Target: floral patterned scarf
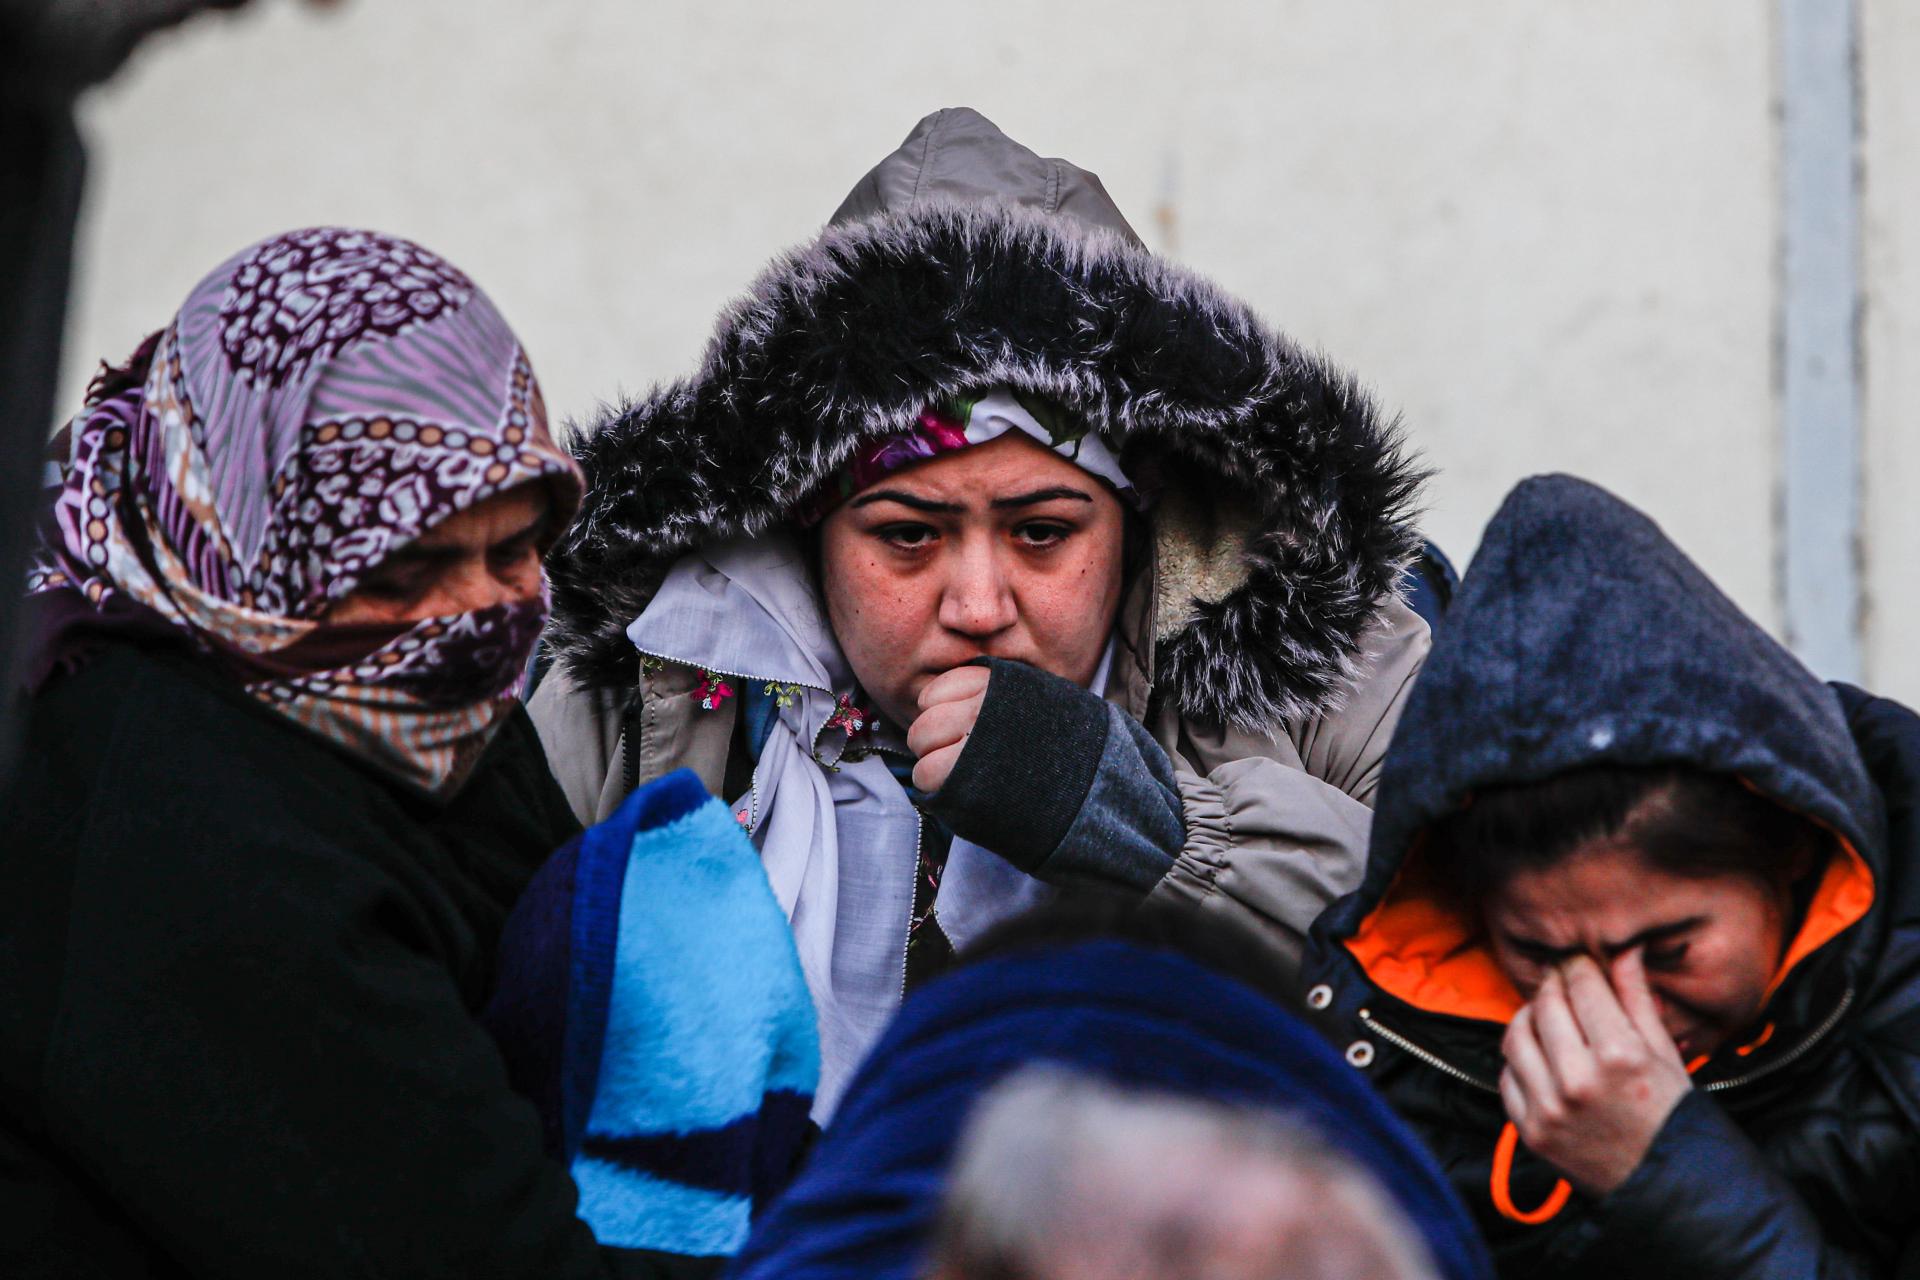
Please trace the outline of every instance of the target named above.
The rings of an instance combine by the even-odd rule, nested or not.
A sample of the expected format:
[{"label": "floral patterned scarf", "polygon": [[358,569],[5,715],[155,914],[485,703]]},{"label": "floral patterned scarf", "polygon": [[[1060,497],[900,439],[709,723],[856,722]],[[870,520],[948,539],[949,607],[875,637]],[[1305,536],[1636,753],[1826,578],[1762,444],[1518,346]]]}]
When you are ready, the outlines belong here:
[{"label": "floral patterned scarf", "polygon": [[555,531],[576,511],[583,488],[579,470],[549,435],[541,395],[523,350],[489,300],[454,266],[411,242],[366,231],[318,227],[278,236],[247,249],[200,281],[170,325],[145,344],[124,379],[102,381],[68,429],[69,452],[27,583],[49,622],[36,678],[72,661],[101,631],[183,635],[266,706],[434,796],[456,792],[512,701],[523,666],[546,616],[546,599],[394,625],[329,625],[323,617],[389,555],[448,517],[531,480],[549,486]]}]

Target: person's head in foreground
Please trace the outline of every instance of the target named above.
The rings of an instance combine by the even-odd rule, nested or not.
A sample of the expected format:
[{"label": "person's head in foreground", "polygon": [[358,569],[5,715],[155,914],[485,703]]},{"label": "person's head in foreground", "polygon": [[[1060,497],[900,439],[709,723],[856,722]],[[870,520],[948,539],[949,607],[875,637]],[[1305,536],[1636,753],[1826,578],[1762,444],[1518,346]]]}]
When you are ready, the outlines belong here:
[{"label": "person's head in foreground", "polygon": [[[887,1280],[1150,1276],[1436,1276],[1459,1280],[1492,1275],[1475,1228],[1419,1142],[1303,1018],[1214,964],[1224,964],[1264,985],[1271,968],[1229,945],[1209,947],[1203,963],[1178,922],[1072,897],[1001,926],[951,974],[914,993],[858,1074],[806,1166],[758,1224],[730,1274],[743,1280],[799,1275]],[[1355,1237],[1342,1249],[1327,1227]],[[1312,1258],[1323,1270],[1287,1270]]]},{"label": "person's head in foreground", "polygon": [[1904,1249],[1920,1189],[1919,981],[1914,917],[1897,906],[1915,888],[1914,796],[1920,725],[1905,708],[1818,680],[1733,605],[1642,515],[1601,490],[1568,477],[1526,481],[1495,515],[1388,753],[1366,883],[1317,922],[1305,978],[1312,1006],[1328,1008],[1352,1043],[1349,1055],[1431,1142],[1484,1225],[1505,1273],[1721,1276],[1876,1274]]},{"label": "person's head in foreground", "polygon": [[1090,1076],[1043,1066],[1017,1071],[983,1096],[962,1134],[938,1223],[929,1275],[934,1280],[1425,1280],[1436,1275],[1405,1216],[1365,1170],[1277,1112],[1170,1093],[1114,1088]]},{"label": "person's head in foreground", "polygon": [[700,370],[606,416],[579,446],[589,498],[554,555],[553,668],[529,703],[557,776],[584,822],[606,817],[641,782],[690,766],[750,831],[793,927],[823,1026],[823,1116],[908,989],[985,930],[1068,883],[1099,883],[1165,903],[1282,965],[1294,961],[1311,917],[1357,881],[1378,754],[1427,642],[1425,627],[1397,596],[1402,566],[1419,545],[1406,513],[1420,483],[1391,426],[1353,379],[1300,348],[1199,275],[1147,252],[1094,174],[1015,143],[976,111],[931,114],[860,182],[817,239],[781,257],[721,319]]},{"label": "person's head in foreground", "polygon": [[540,1130],[474,1016],[486,994],[502,920],[536,867],[576,829],[515,693],[547,609],[540,555],[579,502],[579,472],[552,439],[525,351],[470,278],[420,245],[374,232],[316,227],[254,244],[209,274],[127,367],[104,374],[67,432],[64,471],[30,583],[43,628],[0,878],[0,977],[10,1013],[0,1025],[0,1164],[10,1171],[0,1273],[11,1275],[599,1275],[603,1265],[564,1168],[540,1155]]}]

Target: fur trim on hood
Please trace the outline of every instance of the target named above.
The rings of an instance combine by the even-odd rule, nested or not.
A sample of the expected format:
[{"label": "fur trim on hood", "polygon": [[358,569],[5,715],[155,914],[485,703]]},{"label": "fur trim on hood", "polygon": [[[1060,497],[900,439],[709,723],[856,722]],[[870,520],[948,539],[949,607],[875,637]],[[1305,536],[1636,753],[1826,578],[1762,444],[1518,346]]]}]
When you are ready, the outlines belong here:
[{"label": "fur trim on hood", "polygon": [[[1281,336],[1204,278],[1153,256],[1115,230],[1060,205],[1059,161],[1044,200],[1016,191],[991,201],[957,201],[916,182],[911,203],[886,207],[784,255],[723,315],[698,372],[608,412],[575,447],[590,487],[581,515],[549,559],[556,608],[547,643],[580,684],[625,689],[637,681],[637,655],[625,633],[675,559],[699,545],[771,529],[869,439],[897,432],[933,399],[1004,386],[1046,398],[1081,416],[1106,437],[1133,476],[1161,489],[1155,510],[1154,680],[1190,718],[1267,733],[1336,704],[1351,678],[1359,641],[1418,545],[1407,516],[1423,477],[1358,382]],[[1031,157],[973,112],[944,112],[923,122],[889,164],[935,165],[940,128],[960,125]]]}]

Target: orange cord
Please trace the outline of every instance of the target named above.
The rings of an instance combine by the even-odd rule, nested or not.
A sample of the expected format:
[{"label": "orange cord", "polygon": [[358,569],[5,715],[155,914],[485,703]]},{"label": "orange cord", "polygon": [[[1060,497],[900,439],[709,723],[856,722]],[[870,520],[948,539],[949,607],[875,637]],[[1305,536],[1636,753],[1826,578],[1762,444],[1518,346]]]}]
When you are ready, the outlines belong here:
[{"label": "orange cord", "polygon": [[1515,1206],[1511,1197],[1510,1180],[1519,1137],[1516,1125],[1509,1121],[1503,1128],[1497,1141],[1493,1159],[1490,1191],[1493,1206],[1505,1218],[1526,1225],[1539,1225],[1552,1219],[1560,1213],[1570,1198],[1572,1188],[1565,1179],[1558,1180],[1542,1205],[1530,1211],[1522,1211]]},{"label": "orange cord", "polygon": [[[1558,1180],[1544,1202],[1532,1211],[1521,1211],[1512,1201],[1510,1183],[1519,1137],[1516,1125],[1509,1121],[1504,1125],[1495,1147],[1490,1184],[1491,1199],[1496,1210],[1505,1218],[1526,1225],[1539,1225],[1552,1219],[1562,1211],[1571,1195],[1571,1185],[1564,1179]],[[1735,1050],[1739,1055],[1746,1056],[1770,1040],[1776,1027],[1770,1022],[1754,1041]],[[1710,1061],[1710,1056],[1702,1055],[1685,1065],[1689,1074],[1697,1072]]]}]

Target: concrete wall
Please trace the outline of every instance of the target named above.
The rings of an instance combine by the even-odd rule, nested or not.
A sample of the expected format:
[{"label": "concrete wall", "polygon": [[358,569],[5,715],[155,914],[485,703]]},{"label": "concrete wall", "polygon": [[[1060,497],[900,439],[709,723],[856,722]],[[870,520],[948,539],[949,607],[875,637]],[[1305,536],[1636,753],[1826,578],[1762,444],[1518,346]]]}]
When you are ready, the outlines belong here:
[{"label": "concrete wall", "polygon": [[[1648,508],[1741,604],[1775,629],[1776,72],[1770,0],[1622,0],[1606,6],[1415,0],[1241,0],[1169,7],[1135,0],[954,0],[934,8],[853,0],[829,5],[578,1],[537,7],[505,0],[358,0],[325,12],[265,2],[155,42],[86,111],[96,159],[67,380],[73,401],[93,358],[121,354],[167,316],[196,277],[236,247],[271,231],[322,220],[365,223],[423,239],[481,280],[525,339],[557,414],[584,415],[601,399],[692,367],[714,313],[776,249],[811,234],[857,177],[931,108],[970,103],[1034,148],[1095,168],[1151,244],[1212,274],[1297,337],[1362,372],[1437,468],[1427,527],[1463,562],[1505,489],[1529,472],[1563,468],[1592,477]],[[1883,475],[1920,474],[1920,449],[1890,427],[1920,396],[1920,366],[1886,353],[1920,317],[1901,314],[1899,264],[1920,262],[1920,242],[1884,199],[1869,208],[1874,307],[1868,368],[1897,378],[1870,393],[1871,678],[1911,698],[1920,686],[1898,669],[1897,567],[1920,527]],[[1913,65],[1920,19],[1878,0],[1868,6],[1869,156],[1912,182],[1920,95],[1894,68]]]},{"label": "concrete wall", "polygon": [[1867,603],[1865,635],[1869,686],[1911,703],[1920,701],[1920,661],[1915,661],[1916,637],[1920,637],[1920,216],[1920,90],[1912,71],[1920,62],[1920,10],[1899,0],[1872,0],[1862,23],[1863,240],[1866,509],[1862,550]]}]

